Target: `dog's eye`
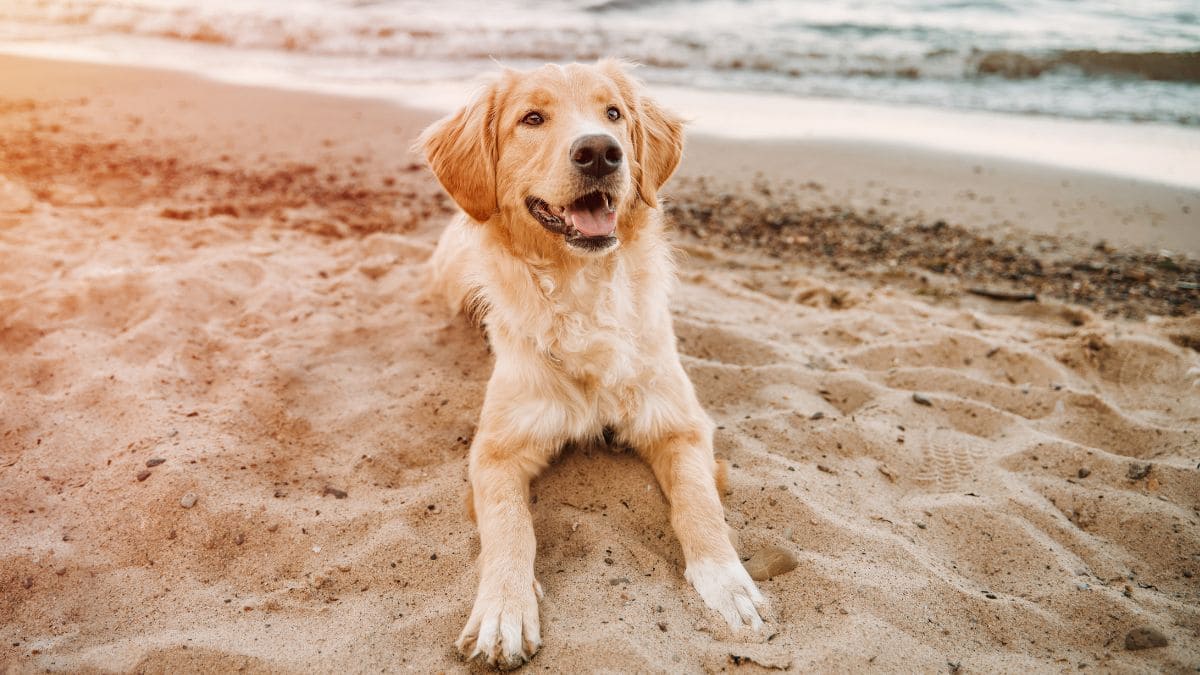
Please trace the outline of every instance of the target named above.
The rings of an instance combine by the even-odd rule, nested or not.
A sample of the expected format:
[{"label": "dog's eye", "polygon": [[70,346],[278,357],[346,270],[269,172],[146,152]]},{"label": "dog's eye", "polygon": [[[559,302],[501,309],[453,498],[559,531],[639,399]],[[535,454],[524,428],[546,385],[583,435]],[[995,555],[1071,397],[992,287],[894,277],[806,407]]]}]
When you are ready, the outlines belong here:
[{"label": "dog's eye", "polygon": [[615,121],[619,120],[621,118],[621,114],[619,110],[616,106],[609,106],[607,110],[607,115],[610,120]]},{"label": "dog's eye", "polygon": [[534,111],[526,114],[522,119],[522,123],[531,126],[537,126],[543,124],[544,120],[543,116],[539,113]]}]

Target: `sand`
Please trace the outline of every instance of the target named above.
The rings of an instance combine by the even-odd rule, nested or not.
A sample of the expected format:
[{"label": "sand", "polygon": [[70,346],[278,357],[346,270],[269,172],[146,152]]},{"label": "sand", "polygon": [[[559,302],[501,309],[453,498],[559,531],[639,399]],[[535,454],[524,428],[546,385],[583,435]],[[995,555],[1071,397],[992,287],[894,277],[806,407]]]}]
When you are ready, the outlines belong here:
[{"label": "sand", "polygon": [[[421,268],[451,207],[406,147],[431,116],[384,103],[222,85],[165,72],[0,57],[0,566],[0,671],[462,671],[452,647],[473,600],[478,539],[464,512],[466,450],[491,366],[478,332],[425,297]],[[744,556],[774,545],[794,553],[798,567],[760,584],[775,609],[766,640],[729,636],[686,587],[664,500],[646,466],[619,448],[570,448],[533,486],[544,644],[529,671],[817,671],[1185,671],[1200,666],[1200,361],[1200,320],[1186,301],[1179,317],[1128,321],[1051,299],[1013,305],[957,293],[923,294],[848,270],[817,269],[688,236],[674,310],[684,364],[717,425],[716,448],[731,464],[726,510]],[[735,180],[699,138],[683,173]],[[1127,650],[1127,635],[1144,627],[1162,634],[1166,646]],[[978,175],[969,168],[954,177],[959,190],[972,190]],[[886,184],[890,174],[880,171],[858,178]]]}]

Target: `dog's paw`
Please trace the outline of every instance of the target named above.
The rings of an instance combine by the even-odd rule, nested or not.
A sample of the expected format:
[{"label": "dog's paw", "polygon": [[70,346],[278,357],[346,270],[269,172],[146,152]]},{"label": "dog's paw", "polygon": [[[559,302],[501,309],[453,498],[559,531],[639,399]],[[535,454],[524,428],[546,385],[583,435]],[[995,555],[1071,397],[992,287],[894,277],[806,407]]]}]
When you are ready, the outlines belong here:
[{"label": "dog's paw", "polygon": [[502,670],[515,669],[531,659],[540,647],[540,625],[538,611],[538,600],[542,595],[541,586],[535,581],[525,590],[489,589],[481,587],[470,617],[456,643],[460,655],[467,660],[478,659]]},{"label": "dog's paw", "polygon": [[743,566],[736,559],[731,562],[722,563],[712,560],[702,560],[688,564],[684,577],[691,583],[708,607],[718,612],[734,631],[746,627],[758,632],[764,625],[759,612],[766,609],[766,601]]}]

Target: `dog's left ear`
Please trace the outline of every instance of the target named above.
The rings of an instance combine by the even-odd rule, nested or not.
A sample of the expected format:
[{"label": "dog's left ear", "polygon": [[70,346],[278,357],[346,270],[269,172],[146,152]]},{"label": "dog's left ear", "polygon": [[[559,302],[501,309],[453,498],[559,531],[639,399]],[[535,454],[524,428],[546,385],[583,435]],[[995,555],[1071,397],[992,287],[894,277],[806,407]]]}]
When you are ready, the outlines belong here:
[{"label": "dog's left ear", "polygon": [[657,207],[657,191],[671,177],[681,160],[683,148],[683,120],[642,94],[642,85],[628,75],[626,63],[607,58],[597,65],[617,84],[629,113],[634,149],[633,177],[641,200],[652,208]]},{"label": "dog's left ear", "polygon": [[483,224],[499,211],[496,183],[497,144],[496,140],[498,84],[494,83],[478,94],[473,101],[453,115],[434,123],[421,134],[414,147],[425,155],[431,169],[443,187],[459,206],[475,221]]}]

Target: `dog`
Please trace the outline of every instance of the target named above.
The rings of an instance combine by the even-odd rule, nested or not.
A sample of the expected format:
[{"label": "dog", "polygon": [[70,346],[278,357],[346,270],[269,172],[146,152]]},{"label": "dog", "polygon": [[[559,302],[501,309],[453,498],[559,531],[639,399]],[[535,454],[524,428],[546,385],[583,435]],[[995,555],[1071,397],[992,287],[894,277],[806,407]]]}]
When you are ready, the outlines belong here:
[{"label": "dog", "polygon": [[460,655],[506,669],[526,663],[540,647],[539,585],[534,576],[535,536],[529,504],[529,483],[567,442],[607,437],[634,450],[649,464],[670,506],[670,519],[686,560],[685,576],[705,603],[735,629],[761,630],[765,600],[739,560],[725,523],[712,444],[713,426],[679,360],[668,300],[676,276],[657,194],[682,160],[683,121],[651,100],[623,62],[603,59],[595,64],[548,65],[531,71],[505,70],[466,106],[427,128],[416,143],[443,188],[461,209],[442,234],[430,260],[431,291],[484,326],[495,360],[469,456],[468,510],[480,532],[479,585],[472,612],[456,643]]}]

